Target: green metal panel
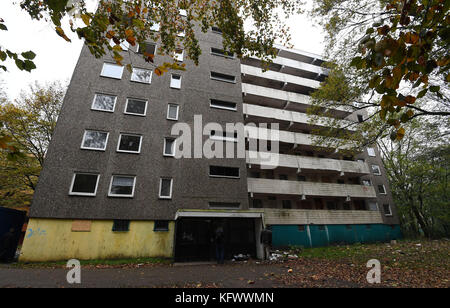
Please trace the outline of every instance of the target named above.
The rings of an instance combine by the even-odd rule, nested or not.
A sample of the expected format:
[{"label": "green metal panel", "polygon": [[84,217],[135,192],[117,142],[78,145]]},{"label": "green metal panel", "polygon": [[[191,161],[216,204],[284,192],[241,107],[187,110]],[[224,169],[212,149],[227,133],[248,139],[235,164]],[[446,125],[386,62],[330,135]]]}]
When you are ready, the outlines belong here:
[{"label": "green metal panel", "polygon": [[331,244],[335,244],[346,243],[350,244],[359,242],[362,243],[387,242],[394,239],[401,239],[402,235],[399,225],[369,224],[356,224],[352,225],[325,225],[322,231],[320,225],[310,225],[305,227],[304,231],[300,231],[297,225],[272,225],[272,233],[273,247],[283,247],[295,245],[300,245],[306,247],[314,247],[325,246]]}]

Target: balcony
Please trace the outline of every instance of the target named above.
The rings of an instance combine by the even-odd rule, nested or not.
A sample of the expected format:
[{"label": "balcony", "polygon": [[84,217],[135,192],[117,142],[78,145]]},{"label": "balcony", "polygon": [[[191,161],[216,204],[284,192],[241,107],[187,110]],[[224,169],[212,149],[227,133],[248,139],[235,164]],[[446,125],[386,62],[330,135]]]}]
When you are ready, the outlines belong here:
[{"label": "balcony", "polygon": [[[246,83],[242,83],[242,91],[244,95],[244,103],[248,103],[270,107],[306,113],[307,109],[312,106],[310,102],[311,98],[307,95],[275,89]],[[334,115],[339,118],[343,118],[350,115],[351,111],[341,107],[333,111]]]},{"label": "balcony", "polygon": [[248,178],[248,192],[251,193],[274,194],[289,195],[296,195],[301,196],[301,195],[317,197],[340,197],[345,198],[348,196],[351,198],[376,198],[375,190],[373,186],[369,186],[346,184],[322,183],[279,180],[254,178]]},{"label": "balcony", "polygon": [[[278,168],[276,167],[299,169],[302,171],[322,171],[338,173],[350,174],[354,176],[361,176],[370,174],[369,168],[366,163],[359,161],[349,161],[323,158],[300,156],[269,153],[264,153],[253,151],[246,151],[246,160],[247,164],[261,166],[268,168]],[[270,158],[266,156],[270,154]]]},{"label": "balcony", "polygon": [[[318,119],[314,125],[310,124],[310,118],[307,114],[299,112],[261,106],[250,104],[243,104],[243,111],[248,122],[265,122],[263,123],[271,122],[280,123],[280,129],[284,129],[292,131],[310,130],[312,128],[325,127],[329,127],[329,120],[324,117]],[[352,123],[347,120],[340,120],[339,122],[344,128]]]},{"label": "balcony", "polygon": [[264,209],[264,223],[270,225],[304,225],[315,224],[319,225],[342,224],[379,224],[383,223],[381,215],[379,211],[363,211],[325,210],[306,210],[292,209],[288,210],[282,209]]},{"label": "balcony", "polygon": [[320,82],[315,80],[296,76],[273,71],[269,71],[263,72],[260,68],[241,64],[242,82],[254,84],[266,87],[278,89],[298,93],[305,94],[309,94],[320,86]]}]

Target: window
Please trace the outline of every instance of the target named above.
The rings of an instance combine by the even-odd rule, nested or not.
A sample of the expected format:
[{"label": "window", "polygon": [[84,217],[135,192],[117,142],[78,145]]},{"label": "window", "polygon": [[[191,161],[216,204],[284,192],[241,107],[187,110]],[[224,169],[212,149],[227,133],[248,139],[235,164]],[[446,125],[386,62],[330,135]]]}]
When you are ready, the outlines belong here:
[{"label": "window", "polygon": [[285,209],[292,209],[291,201],[289,200],[282,200],[282,208]]},{"label": "window", "polygon": [[386,194],[386,190],[384,185],[378,185],[378,189],[380,194]]},{"label": "window", "polygon": [[125,112],[126,114],[135,115],[146,116],[147,102],[146,100],[132,99],[127,99],[126,105],[125,108]]},{"label": "window", "polygon": [[[138,46],[138,48],[137,52],[140,54],[145,54],[143,53],[154,55],[156,54],[156,44],[147,42],[144,42]],[[159,28],[158,29],[159,31]]]},{"label": "window", "polygon": [[133,81],[141,83],[145,83],[149,84],[151,83],[152,71],[150,70],[138,68],[132,68],[131,82],[132,81]]},{"label": "window", "polygon": [[164,199],[171,199],[172,197],[172,186],[173,180],[170,178],[161,178],[160,181],[160,187],[159,194],[159,198]]},{"label": "window", "polygon": [[150,21],[152,24],[150,28],[151,32],[152,31],[158,32],[160,29],[160,25],[159,23],[154,21]]},{"label": "window", "polygon": [[375,202],[369,202],[368,204],[370,212],[371,211],[378,211],[378,204]]},{"label": "window", "polygon": [[360,123],[364,121],[363,115],[358,114],[357,117],[359,123],[360,121]]},{"label": "window", "polygon": [[240,176],[240,172],[239,168],[233,167],[214,166],[210,166],[210,171],[209,175],[212,177],[220,177],[235,178],[239,178]]},{"label": "window", "polygon": [[372,157],[375,157],[376,156],[375,151],[375,149],[370,147],[368,147],[367,150],[368,155]]},{"label": "window", "polygon": [[178,49],[175,52],[175,60],[181,62],[183,62],[184,54],[184,50]]},{"label": "window", "polygon": [[337,179],[337,183],[340,184],[345,184],[345,180],[341,179]]},{"label": "window", "polygon": [[176,139],[172,138],[164,138],[164,150],[163,155],[166,156],[175,156],[175,149]]},{"label": "window", "polygon": [[210,139],[214,140],[223,141],[236,142],[238,141],[238,137],[237,132],[223,132],[212,130],[210,133]]},{"label": "window", "polygon": [[239,209],[240,207],[240,203],[222,202],[209,202],[209,207],[212,208],[218,208],[235,209]]},{"label": "window", "polygon": [[172,74],[171,76],[170,87],[173,88],[180,89],[181,87],[181,79],[182,79],[181,75]]},{"label": "window", "polygon": [[234,58],[234,54],[217,48],[211,47],[211,53],[212,55],[221,56],[228,58]]},{"label": "window", "polygon": [[222,30],[218,27],[216,26],[212,26],[211,28],[213,32],[220,34],[222,34]]},{"label": "window", "polygon": [[213,108],[229,110],[236,111],[237,109],[237,104],[232,102],[221,101],[219,100],[211,99],[210,102],[210,107]]},{"label": "window", "polygon": [[263,208],[262,200],[258,199],[253,199],[252,202],[251,207],[254,208]]},{"label": "window", "polygon": [[179,15],[186,17],[187,15],[187,10],[185,9],[179,9]]},{"label": "window", "polygon": [[112,231],[115,232],[125,232],[129,231],[130,220],[114,220],[113,223]]},{"label": "window", "polygon": [[306,177],[302,175],[297,175],[297,180],[300,181],[306,181]]},{"label": "window", "polygon": [[101,73],[101,76],[106,77],[117,79],[121,79],[122,77],[124,67],[116,64],[110,63],[104,63],[103,66]]},{"label": "window", "polygon": [[391,208],[389,204],[383,204],[383,209],[385,217],[386,216],[392,216],[392,213]]},{"label": "window", "polygon": [[97,150],[105,150],[106,148],[108,138],[109,134],[108,132],[97,131],[89,130],[85,130],[81,147],[82,149]]},{"label": "window", "polygon": [[169,231],[169,221],[167,220],[158,220],[154,221],[154,231]]},{"label": "window", "polygon": [[216,72],[211,72],[211,79],[221,81],[227,82],[234,83],[236,82],[235,77],[235,76],[224,74]]},{"label": "window", "polygon": [[336,202],[330,201],[329,201],[325,204],[327,204],[327,209],[330,210],[337,210],[337,206]]},{"label": "window", "polygon": [[174,104],[168,104],[167,119],[170,120],[178,120],[179,106]]},{"label": "window", "polygon": [[371,181],[369,180],[362,180],[362,184],[365,186],[371,186]]},{"label": "window", "polygon": [[119,139],[119,141],[117,151],[119,152],[136,153],[140,153],[141,144],[142,136],[138,135],[124,134],[120,134]]},{"label": "window", "polygon": [[180,28],[179,30],[178,28],[177,35],[179,37],[185,37],[185,33],[184,29]]},{"label": "window", "polygon": [[111,179],[109,194],[108,195],[112,197],[133,197],[134,195],[134,190],[136,178],[135,176],[125,176],[113,175]]},{"label": "window", "polygon": [[96,194],[97,188],[99,180],[99,174],[79,173],[75,173],[73,176],[70,190],[69,195],[95,196]]},{"label": "window", "polygon": [[381,171],[379,166],[377,165],[371,165],[372,171],[373,174],[377,175],[381,175]]},{"label": "window", "polygon": [[[127,51],[129,49],[130,45],[126,40],[125,41],[121,41],[120,44],[119,44],[123,51]],[[110,46],[114,48],[116,45],[116,44],[112,38],[110,41]]]},{"label": "window", "polygon": [[116,101],[117,97],[112,95],[100,94],[95,94],[91,109],[95,110],[102,111],[114,112],[115,106]]},{"label": "window", "polygon": [[280,180],[288,180],[288,176],[284,174],[280,174],[279,177]]}]

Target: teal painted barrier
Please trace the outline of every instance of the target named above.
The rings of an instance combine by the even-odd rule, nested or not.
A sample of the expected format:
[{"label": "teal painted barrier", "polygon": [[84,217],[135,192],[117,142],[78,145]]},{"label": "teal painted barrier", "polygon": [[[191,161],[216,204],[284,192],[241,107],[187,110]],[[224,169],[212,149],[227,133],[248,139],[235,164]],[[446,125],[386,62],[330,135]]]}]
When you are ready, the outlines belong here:
[{"label": "teal painted barrier", "polygon": [[301,246],[308,247],[315,247],[326,246],[332,244],[372,243],[377,242],[387,242],[391,240],[403,238],[401,232],[399,225],[394,226],[381,224],[357,224],[355,225],[309,225],[305,226],[293,225],[272,225],[272,241],[273,247]]}]

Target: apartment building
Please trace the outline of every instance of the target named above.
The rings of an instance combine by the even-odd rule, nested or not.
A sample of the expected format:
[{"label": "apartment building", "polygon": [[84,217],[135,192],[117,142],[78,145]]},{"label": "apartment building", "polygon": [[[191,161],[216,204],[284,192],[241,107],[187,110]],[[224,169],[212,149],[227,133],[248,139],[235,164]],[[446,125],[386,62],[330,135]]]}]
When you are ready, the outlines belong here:
[{"label": "apartment building", "polygon": [[[310,94],[326,76],[319,56],[296,50],[287,50],[279,46],[279,55],[264,74],[259,67],[259,60],[252,58],[241,60],[223,51],[220,29],[213,28],[206,33],[198,32],[202,53],[198,67],[186,58],[182,49],[177,52],[177,59],[186,64],[186,71],[172,71],[158,77],[152,73],[153,67],[143,60],[137,48],[123,45],[124,62],[133,64],[132,72],[118,65],[108,56],[96,60],[84,46],[71,80],[33,200],[28,228],[20,257],[22,261],[148,257],[169,257],[179,261],[214,259],[214,232],[221,228],[225,235],[226,258],[242,252],[260,259],[264,257],[260,234],[263,229],[272,229],[274,246],[302,245],[317,246],[341,242],[384,241],[400,237],[398,220],[378,150],[373,147],[355,157],[344,157],[319,151],[313,146],[306,113]],[[262,123],[277,123],[279,128],[276,140],[269,141],[280,145],[278,154],[265,147],[251,147],[266,139]],[[233,156],[227,158],[207,157],[204,152],[208,144],[230,146]],[[358,120],[358,115],[337,109],[334,116],[347,120]],[[244,134],[227,130],[226,123],[242,123]],[[266,151],[277,163],[270,165],[257,153]],[[155,54],[157,43],[148,42],[146,51]],[[160,64],[171,59],[156,54],[155,63]],[[182,127],[191,127],[191,134],[179,135]],[[191,140],[193,151],[186,151],[186,140]]]}]

